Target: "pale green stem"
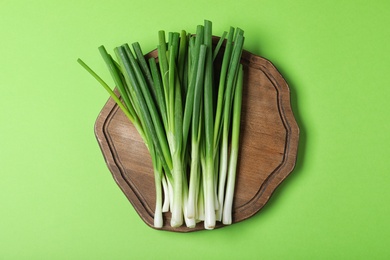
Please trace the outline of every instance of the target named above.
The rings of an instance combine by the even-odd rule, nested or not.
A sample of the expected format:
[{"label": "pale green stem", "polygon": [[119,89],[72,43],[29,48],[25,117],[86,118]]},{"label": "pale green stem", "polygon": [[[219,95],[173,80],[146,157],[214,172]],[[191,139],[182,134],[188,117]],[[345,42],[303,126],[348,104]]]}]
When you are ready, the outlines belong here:
[{"label": "pale green stem", "polygon": [[183,223],[182,200],[183,180],[182,182],[183,173],[181,155],[182,154],[175,152],[172,157],[173,165],[172,177],[173,175],[173,193],[174,191],[173,198],[173,204],[171,208],[172,217],[171,218],[171,226],[174,227],[180,227]]},{"label": "pale green stem", "polygon": [[166,176],[162,176],[162,183],[164,195],[164,200],[162,208],[163,213],[164,212],[168,212],[169,210],[169,198],[170,198],[169,194],[169,190],[167,181],[165,177]]},{"label": "pale green stem", "polygon": [[154,173],[156,192],[156,199],[155,203],[156,203],[155,207],[154,220],[154,227],[157,228],[162,228],[163,224],[162,205],[162,175],[161,171],[154,167]]},{"label": "pale green stem", "polygon": [[226,196],[224,204],[223,219],[223,224],[227,225],[232,223],[232,210],[233,200],[236,178],[237,167],[239,148],[240,125],[241,119],[242,92],[243,90],[243,72],[242,65],[240,65],[235,93],[234,97],[233,114],[232,131],[231,152],[230,157],[227,183],[226,192]]}]

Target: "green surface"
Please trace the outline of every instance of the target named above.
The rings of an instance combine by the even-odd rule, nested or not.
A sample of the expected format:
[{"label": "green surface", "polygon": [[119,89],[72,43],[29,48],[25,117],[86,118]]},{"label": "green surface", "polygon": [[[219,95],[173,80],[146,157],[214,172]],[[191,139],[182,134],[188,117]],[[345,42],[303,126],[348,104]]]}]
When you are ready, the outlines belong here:
[{"label": "green surface", "polygon": [[[313,259],[384,259],[389,257],[390,223],[389,157],[390,131],[389,105],[390,91],[390,2],[385,0],[371,1],[258,1],[252,0],[211,2],[207,0],[188,2],[182,0],[143,2],[122,1],[117,3],[106,1],[0,1],[0,259]],[[204,18],[213,21],[215,34],[219,35],[231,25],[244,28],[246,37],[245,49],[270,59],[282,73],[291,87],[293,109],[301,129],[301,138],[297,165],[294,172],[279,188],[265,208],[251,219],[223,229],[185,234],[154,231],[143,223],[111,177],[94,136],[93,127],[96,117],[109,96],[75,61],[81,57],[106,79],[110,78],[96,48],[103,43],[109,49],[126,42],[139,41],[145,51],[155,48],[158,30],[193,30]]]}]

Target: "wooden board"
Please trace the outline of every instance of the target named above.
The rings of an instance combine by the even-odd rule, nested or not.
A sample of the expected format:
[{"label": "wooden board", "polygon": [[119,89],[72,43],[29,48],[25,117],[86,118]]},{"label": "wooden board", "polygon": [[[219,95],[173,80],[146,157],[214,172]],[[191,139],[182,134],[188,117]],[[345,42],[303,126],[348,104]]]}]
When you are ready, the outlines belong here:
[{"label": "wooden board", "polygon": [[[244,51],[241,59],[244,69],[244,79],[243,102],[241,124],[241,144],[237,175],[235,197],[233,207],[233,224],[247,219],[255,214],[265,205],[276,188],[292,171],[295,166],[299,135],[299,130],[291,109],[289,87],[283,78],[270,61],[263,58]],[[147,225],[153,228],[153,221],[155,202],[155,196],[153,170],[150,156],[141,138],[136,130],[111,98],[110,98],[103,108],[97,119],[95,126],[95,133],[108,167],[117,183],[142,219]],[[202,221],[193,230],[186,227],[174,228],[170,227],[170,215],[165,213],[163,230],[179,232],[186,232],[204,230]],[[157,52],[153,51],[146,56],[157,57]],[[224,227],[218,221],[216,228]]]}]

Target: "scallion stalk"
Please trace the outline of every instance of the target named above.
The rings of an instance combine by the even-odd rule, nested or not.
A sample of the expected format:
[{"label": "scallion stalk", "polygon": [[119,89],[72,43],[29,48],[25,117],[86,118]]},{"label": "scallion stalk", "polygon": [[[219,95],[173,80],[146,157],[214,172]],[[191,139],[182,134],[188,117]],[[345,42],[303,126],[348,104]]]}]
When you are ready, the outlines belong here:
[{"label": "scallion stalk", "polygon": [[214,148],[213,144],[214,122],[213,93],[213,74],[212,51],[212,26],[211,21],[205,20],[204,27],[204,43],[207,47],[206,61],[205,64],[204,99],[204,116],[205,146],[206,150],[205,157],[205,170],[204,174],[205,184],[204,190],[205,194],[205,216],[204,225],[205,229],[214,229],[216,222],[215,210],[216,208],[215,202],[214,169]]},{"label": "scallion stalk", "polygon": [[199,182],[200,176],[199,177],[200,169],[199,147],[202,130],[202,125],[200,120],[202,111],[203,92],[204,74],[204,65],[206,56],[207,46],[205,45],[201,45],[198,60],[198,67],[196,77],[196,82],[194,91],[194,95],[192,121],[191,155],[191,159],[189,189],[188,205],[187,216],[189,218],[195,218],[196,214],[197,196],[199,186]]},{"label": "scallion stalk", "polygon": [[240,62],[241,52],[242,54],[243,39],[244,41],[242,32],[238,30],[237,35],[238,35],[237,39],[234,43],[232,54],[229,65],[229,68],[227,74],[226,85],[225,89],[223,113],[222,137],[220,151],[219,183],[218,188],[218,199],[220,207],[217,213],[217,219],[220,221],[222,217],[223,208],[225,193],[226,180],[228,164],[228,154],[229,136],[231,113],[232,101],[234,92],[234,82]]},{"label": "scallion stalk", "polygon": [[234,99],[233,111],[232,132],[231,150],[230,154],[229,167],[226,190],[226,197],[224,203],[223,212],[223,216],[222,223],[229,226],[232,222],[232,209],[234,193],[236,176],[237,165],[239,150],[240,127],[241,119],[242,96],[243,88],[243,70],[242,65],[240,65],[238,74],[237,83],[235,90]]}]

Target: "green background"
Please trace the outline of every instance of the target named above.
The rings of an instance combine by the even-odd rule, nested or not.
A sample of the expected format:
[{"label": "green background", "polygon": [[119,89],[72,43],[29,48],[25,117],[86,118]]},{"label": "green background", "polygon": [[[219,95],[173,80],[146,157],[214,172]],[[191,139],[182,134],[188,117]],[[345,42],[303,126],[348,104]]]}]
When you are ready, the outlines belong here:
[{"label": "green background", "polygon": [[[155,1],[14,1],[0,0],[0,259],[310,259],[382,259],[390,257],[389,157],[390,39],[390,2],[385,0],[371,1],[309,1],[209,0],[189,1],[177,0]],[[77,63],[76,59],[80,57],[111,82],[96,48],[102,44],[111,49],[125,42],[139,41],[145,51],[155,49],[157,30],[176,31],[183,29],[192,32],[205,18],[214,22],[214,34],[219,35],[230,26],[244,28],[246,36],[245,49],[271,60],[286,79],[291,89],[293,109],[301,130],[298,159],[294,172],[278,189],[264,209],[248,220],[222,229],[184,234],[156,231],[146,226],[117,186],[106,166],[93,132],[94,121],[109,96]]]}]

